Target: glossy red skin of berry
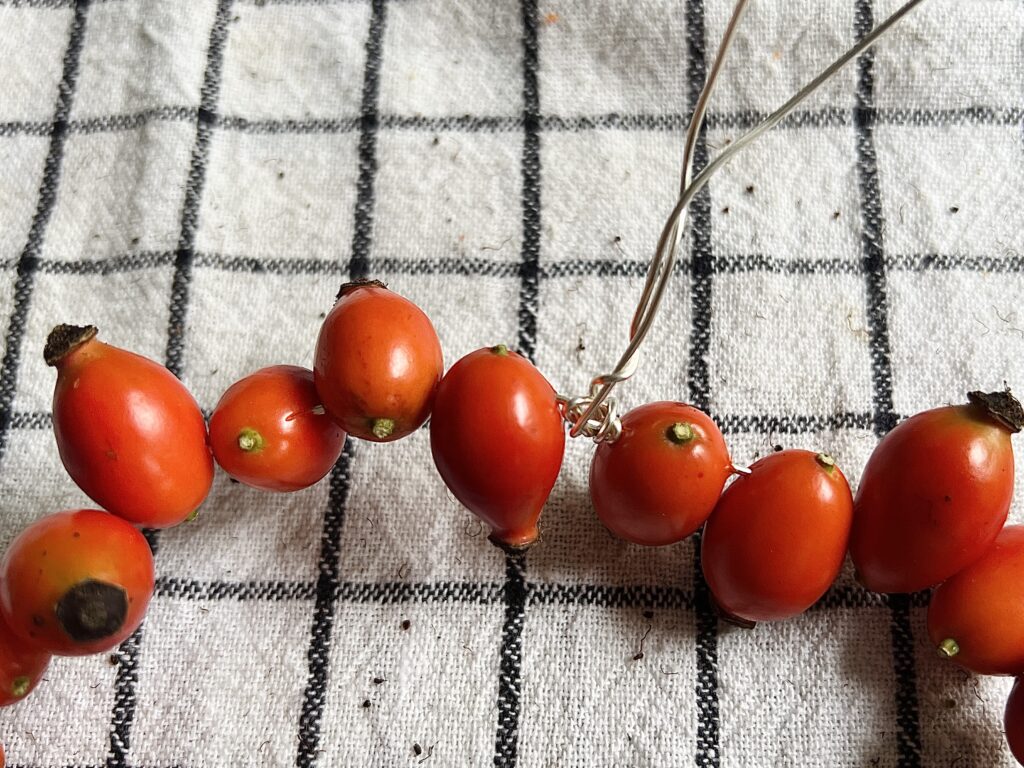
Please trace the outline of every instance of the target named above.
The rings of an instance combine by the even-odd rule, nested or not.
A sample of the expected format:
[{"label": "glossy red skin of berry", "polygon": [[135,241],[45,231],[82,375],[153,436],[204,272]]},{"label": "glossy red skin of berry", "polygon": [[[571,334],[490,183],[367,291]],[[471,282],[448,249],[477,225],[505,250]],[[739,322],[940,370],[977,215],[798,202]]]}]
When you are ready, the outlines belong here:
[{"label": "glossy red skin of berry", "polygon": [[436,389],[443,373],[443,355],[436,331],[425,313],[411,301],[375,282],[359,282],[343,285],[337,301],[323,322],[317,342],[313,368],[316,389],[327,412],[348,434],[365,440],[384,442],[396,440],[418,429],[429,416]]},{"label": "glossy red skin of berry", "polygon": [[[10,706],[24,699],[34,689],[41,679],[51,659],[51,655],[23,642],[0,619],[0,707]],[[0,766],[2,766],[2,753],[0,753]]]},{"label": "glossy red skin of berry", "polygon": [[[616,440],[602,443],[597,447],[591,465],[589,484],[591,499],[598,517],[611,533],[630,542],[651,546],[668,545],[682,540],[698,529],[711,513],[733,468],[723,436],[711,418],[695,407],[678,402],[656,402],[643,405],[624,415],[621,420],[622,432]],[[673,439],[673,425],[686,425],[690,430],[682,442]]]},{"label": "glossy red skin of berry", "polygon": [[137,525],[154,528],[171,527],[186,520],[206,498],[212,484],[214,469],[204,417],[192,395],[168,369],[149,359],[91,338],[56,361],[57,377],[53,400],[53,426],[60,457],[70,476],[88,496],[105,509]]},{"label": "glossy red skin of berry", "polygon": [[564,453],[565,431],[555,392],[545,378],[527,359],[502,347],[480,349],[459,360],[446,374],[438,390],[430,425],[432,457],[443,480],[459,501],[492,528],[492,540],[513,547],[528,547],[538,536],[537,521],[557,477]]},{"label": "glossy red skin of berry", "polygon": [[323,412],[314,384],[312,371],[297,366],[279,365],[259,370],[231,385],[220,399],[210,418],[210,443],[217,463],[233,478],[248,485],[265,490],[284,492],[295,491],[313,485],[327,474],[340,456],[345,440],[345,432]]},{"label": "glossy red skin of berry", "polygon": [[899,424],[882,439],[869,459],[856,494],[850,553],[860,581],[866,588],[883,593],[910,593],[936,585],[978,559],[994,540],[1007,518],[1013,490],[1014,463],[1009,431],[974,405],[946,406],[920,413]]},{"label": "glossy red skin of berry", "polygon": [[[79,656],[109,651],[128,638],[142,622],[154,588],[153,558],[148,542],[136,528],[121,518],[99,510],[72,510],[49,515],[34,522],[16,537],[0,562],[0,618],[23,643],[55,655]],[[125,609],[115,625],[98,636],[82,639],[71,635],[59,613],[62,602],[76,589],[87,583],[99,583],[122,594]]]},{"label": "glossy red skin of berry", "polygon": [[1004,712],[1004,730],[1008,746],[1013,756],[1020,765],[1024,765],[1024,678],[1017,677],[1009,694]]},{"label": "glossy red skin of berry", "polygon": [[804,612],[822,597],[840,573],[846,554],[852,518],[853,498],[845,476],[831,460],[806,450],[786,450],[764,457],[750,466],[750,474],[740,476],[726,489],[703,529],[701,558],[703,573],[718,606],[726,615],[752,622],[783,620]]},{"label": "glossy red skin of berry", "polygon": [[941,650],[944,640],[954,640],[958,649],[952,660],[972,672],[989,675],[1024,675],[1024,525],[1005,526],[983,556],[938,586],[932,595],[927,614],[928,635],[932,643]]}]

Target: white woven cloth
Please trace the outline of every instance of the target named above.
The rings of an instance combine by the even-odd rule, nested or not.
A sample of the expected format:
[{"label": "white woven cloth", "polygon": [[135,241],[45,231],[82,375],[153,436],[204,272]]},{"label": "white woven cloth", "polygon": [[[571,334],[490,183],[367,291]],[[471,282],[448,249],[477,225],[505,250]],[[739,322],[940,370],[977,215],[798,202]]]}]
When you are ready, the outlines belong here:
[{"label": "white woven cloth", "polygon": [[[0,548],[40,515],[91,504],[62,471],[48,420],[54,374],[41,360],[44,335],[57,322],[100,325],[102,338],[169,364],[208,410],[233,380],[269,363],[309,364],[320,320],[348,275],[373,275],[418,303],[434,319],[449,365],[470,350],[503,341],[531,355],[560,392],[579,394],[622,353],[645,266],[676,195],[685,124],[732,7],[727,0],[199,0],[0,0]],[[694,559],[694,541],[652,551],[612,540],[593,517],[585,485],[592,445],[572,440],[536,546],[524,559],[507,559],[447,493],[433,468],[426,430],[394,445],[351,444],[330,480],[291,496],[266,495],[218,478],[198,521],[155,536],[159,590],[141,632],[113,656],[57,661],[29,700],[0,712],[0,734],[14,766],[564,766],[1012,766],[1000,728],[1008,679],[978,679],[936,659],[924,636],[925,596],[889,601],[859,589],[846,572],[822,605],[795,620],[742,632],[715,622]],[[961,398],[966,389],[1024,385],[1024,4],[1018,0],[928,0],[878,46],[716,178],[692,214],[693,235],[623,405],[677,398],[704,406],[722,425],[736,462],[748,462],[780,445],[830,450],[854,484],[878,437],[900,417]],[[711,107],[699,162],[726,146],[898,6],[897,0],[757,0],[746,17]],[[1010,517],[1024,522],[1021,482]]]}]

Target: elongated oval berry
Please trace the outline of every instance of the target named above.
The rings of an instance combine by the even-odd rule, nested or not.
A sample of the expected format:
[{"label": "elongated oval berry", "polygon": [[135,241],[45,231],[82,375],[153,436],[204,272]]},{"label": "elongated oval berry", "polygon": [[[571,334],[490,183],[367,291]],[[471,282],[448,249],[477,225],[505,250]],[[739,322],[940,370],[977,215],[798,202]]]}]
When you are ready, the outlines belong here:
[{"label": "elongated oval berry", "polygon": [[559,473],[564,451],[565,434],[555,392],[544,376],[525,358],[501,345],[472,352],[456,363],[443,378],[436,396],[430,427],[432,455],[440,476],[458,500],[492,528],[492,541],[519,549],[530,545],[538,536],[537,520]]},{"label": "elongated oval berry", "polygon": [[1024,525],[1012,525],[1004,528],[983,556],[938,586],[933,593],[927,613],[928,636],[941,655],[978,674],[999,675],[1024,674]]},{"label": "elongated oval berry", "polygon": [[868,461],[856,495],[850,553],[860,581],[870,590],[888,593],[914,592],[936,585],[978,559],[991,544],[1006,520],[1013,490],[1014,462],[1010,436],[1024,425],[1022,407],[1007,391],[988,394],[971,392],[968,405],[947,406],[920,413],[899,424],[881,440]]},{"label": "elongated oval berry", "polygon": [[702,537],[702,569],[717,606],[728,617],[748,622],[782,620],[802,613],[823,596],[839,574],[845,558],[852,519],[853,498],[845,477],[829,456],[804,450],[787,450],[768,455],[751,465],[749,475],[740,475],[726,490],[706,523]]},{"label": "elongated oval berry", "polygon": [[718,501],[725,483],[733,470],[726,444],[718,427],[709,416],[693,406],[674,402],[656,402],[641,406],[624,415],[621,420],[622,431],[616,440],[599,444],[592,461],[589,482],[591,498],[598,517],[611,533],[628,541],[649,546],[667,545],[685,539],[702,525]]},{"label": "elongated oval berry", "polygon": [[342,285],[335,304],[323,322],[317,341],[314,362],[315,387],[326,411],[348,434],[368,441],[384,442],[396,440],[418,429],[429,416],[435,393],[443,371],[442,349],[434,328],[426,314],[411,301],[389,290],[381,282],[361,280]]},{"label": "elongated oval berry", "polygon": [[203,414],[187,389],[167,368],[147,358],[97,340],[97,328],[60,325],[49,334],[44,352],[46,362],[58,370],[53,399],[53,423],[59,454],[72,480],[100,506],[134,524],[156,528],[171,527],[189,518],[206,498],[213,480],[214,468]]}]

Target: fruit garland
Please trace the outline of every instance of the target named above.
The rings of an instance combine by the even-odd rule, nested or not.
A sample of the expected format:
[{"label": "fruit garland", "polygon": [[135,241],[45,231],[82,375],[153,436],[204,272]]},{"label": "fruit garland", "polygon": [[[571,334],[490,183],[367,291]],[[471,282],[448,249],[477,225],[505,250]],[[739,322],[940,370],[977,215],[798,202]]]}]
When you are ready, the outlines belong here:
[{"label": "fruit garland", "polygon": [[319,332],[312,370],[281,364],[251,373],[225,390],[207,424],[193,396],[169,370],[151,360],[100,341],[94,326],[57,325],[46,340],[43,358],[58,371],[53,400],[53,427],[61,460],[72,480],[104,510],[68,510],[41,518],[17,536],[0,562],[0,708],[21,701],[36,687],[52,656],[109,653],[142,624],[154,587],[153,554],[139,528],[167,528],[195,518],[212,485],[215,463],[240,483],[273,492],[297,491],[321,480],[340,458],[346,436],[376,442],[397,441],[430,421],[430,446],[436,469],[457,500],[490,527],[490,540],[505,549],[524,550],[538,541],[538,519],[561,468],[566,433],[596,440],[589,481],[593,510],[613,535],[646,546],[672,545],[701,529],[701,564],[713,602],[724,619],[743,626],[792,618],[814,605],[834,583],[849,551],[859,582],[870,591],[899,594],[933,588],[927,619],[928,636],[939,653],[978,675],[1018,675],[1005,709],[1005,733],[1013,756],[1024,763],[1024,526],[1005,526],[1012,499],[1014,468],[1010,435],[1024,428],[1024,410],[1010,392],[968,393],[968,403],[926,410],[899,424],[880,441],[867,463],[856,498],[832,456],[805,450],[780,450],[746,468],[734,467],[722,433],[710,417],[687,403],[659,402],[639,406],[618,419],[609,394],[636,370],[636,353],[656,314],[682,237],[686,207],[716,169],[791,109],[922,0],[911,0],[783,107],[730,147],[691,182],[691,158],[714,80],[747,1],[739,1],[688,131],[680,201],[664,228],[634,320],[630,344],[614,372],[595,378],[588,396],[561,397],[529,360],[501,344],[471,352],[444,372],[441,346],[431,321],[418,306],[374,280],[359,280],[343,285]]}]

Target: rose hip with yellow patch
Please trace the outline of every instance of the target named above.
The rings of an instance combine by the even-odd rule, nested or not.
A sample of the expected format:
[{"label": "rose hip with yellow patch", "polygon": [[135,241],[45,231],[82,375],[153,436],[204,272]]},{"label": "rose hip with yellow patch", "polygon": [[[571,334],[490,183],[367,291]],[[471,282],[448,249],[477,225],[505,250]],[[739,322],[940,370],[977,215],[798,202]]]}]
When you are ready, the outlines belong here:
[{"label": "rose hip with yellow patch", "polygon": [[109,651],[128,638],[142,622],[154,588],[153,558],[148,542],[136,528],[116,516],[97,510],[74,510],[55,513],[36,521],[14,539],[0,563],[0,617],[21,641],[48,654],[77,656]]}]

